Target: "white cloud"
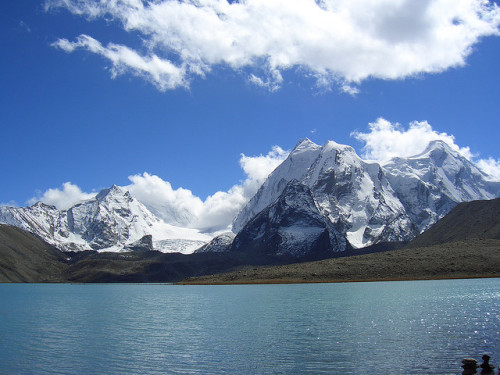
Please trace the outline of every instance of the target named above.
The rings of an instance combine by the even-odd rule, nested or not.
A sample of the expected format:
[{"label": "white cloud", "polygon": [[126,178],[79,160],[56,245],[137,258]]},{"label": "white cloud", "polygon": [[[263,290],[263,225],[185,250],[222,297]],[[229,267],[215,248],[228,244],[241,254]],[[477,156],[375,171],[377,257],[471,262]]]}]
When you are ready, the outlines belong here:
[{"label": "white cloud", "polygon": [[254,75],[256,74],[251,74],[248,80],[251,83],[257,86],[262,87],[272,92],[277,91],[280,87],[283,82],[283,78],[279,70],[274,69],[264,78]]},{"label": "white cloud", "polygon": [[252,157],[241,154],[240,165],[246,175],[246,179],[240,183],[232,187],[226,192],[219,191],[203,200],[196,196],[189,190],[181,188],[173,189],[170,183],[157,176],[146,173],[129,177],[132,184],[126,187],[134,197],[143,203],[154,213],[168,223],[176,225],[185,226],[211,232],[227,229],[236,215],[256,192],[268,176],[286,157],[288,153],[275,145],[268,154]]},{"label": "white cloud", "polygon": [[407,129],[403,128],[399,123],[392,123],[382,118],[378,118],[375,123],[369,123],[369,132],[364,133],[357,131],[351,133],[351,136],[364,143],[361,154],[363,158],[383,163],[396,156],[403,157],[413,156],[425,150],[430,141],[437,140],[441,140],[445,142],[454,150],[460,153],[465,157],[475,163],[482,171],[491,176],[492,179],[500,180],[500,160],[488,159],[478,159],[476,155],[472,153],[469,147],[461,147],[455,143],[455,137],[444,132],[436,132],[427,121],[415,122],[410,123]]},{"label": "white cloud", "polygon": [[16,202],[13,200],[6,202],[0,202],[0,207],[16,207],[18,206]]},{"label": "white cloud", "polygon": [[183,188],[173,189],[170,183],[155,175],[151,175],[146,172],[141,175],[128,176],[131,184],[126,187],[132,196],[148,207],[152,212],[167,223],[182,226],[188,226],[198,217],[203,207],[203,201],[189,190]]},{"label": "white cloud", "polygon": [[66,182],[62,184],[62,189],[54,188],[49,189],[40,196],[31,198],[28,202],[28,204],[33,204],[39,201],[49,205],[55,205],[59,210],[64,210],[68,209],[74,205],[82,202],[86,200],[94,197],[97,193],[88,193],[82,192],[80,188],[70,182]]},{"label": "white cloud", "polygon": [[408,129],[404,129],[399,123],[391,123],[383,118],[379,118],[373,123],[369,123],[369,132],[365,133],[357,131],[350,133],[354,138],[365,143],[363,147],[361,156],[368,160],[374,160],[380,162],[384,162],[393,157],[406,157],[415,155],[421,152],[426,148],[430,141],[437,140],[443,140],[455,150],[469,159],[473,156],[468,147],[461,148],[455,144],[455,137],[446,133],[439,133],[432,129],[432,126],[426,121],[415,121],[409,124]]},{"label": "white cloud", "polygon": [[360,91],[358,88],[347,84],[343,84],[341,87],[341,91],[348,94],[352,96],[356,96]]},{"label": "white cloud", "polygon": [[[371,77],[385,79],[399,79],[421,73],[434,73],[465,64],[465,60],[481,37],[499,34],[500,8],[494,3],[482,0],[252,0],[229,2],[225,0],[161,0],[153,1],[131,0],[46,0],[46,9],[64,8],[77,15],[85,16],[90,20],[100,18],[117,21],[128,32],[134,31],[144,44],[140,51],[112,42],[105,46],[88,35],[81,35],[74,43],[62,38],[53,45],[69,52],[81,48],[105,57],[111,62],[113,75],[129,71],[146,78],[162,90],[185,86],[193,76],[204,76],[213,66],[222,65],[240,71],[243,67],[255,71],[249,75],[249,82],[275,90],[282,82],[281,71],[296,68],[308,76],[316,77],[321,85],[335,83],[351,95],[358,90],[352,85]],[[257,72],[266,72],[263,79]]]},{"label": "white cloud", "polygon": [[270,173],[287,157],[288,153],[278,146],[274,146],[270,152],[266,155],[254,156],[247,156],[242,153],[240,160],[240,165],[248,177],[247,178],[246,183],[252,182],[261,185]]},{"label": "white cloud", "polygon": [[[247,156],[242,154],[239,162],[246,176],[244,180],[230,188],[227,192],[219,191],[203,200],[195,195],[188,189],[182,188],[174,189],[170,182],[166,181],[155,175],[146,174],[129,176],[131,184],[125,187],[131,194],[135,198],[145,205],[152,212],[167,223],[178,226],[199,229],[206,232],[229,230],[233,220],[236,215],[257,191],[270,173],[287,157],[288,152],[275,145],[267,155]],[[62,189],[49,189],[35,198],[30,199],[27,203],[32,204],[40,201],[55,206],[59,209],[67,209],[76,204],[95,196],[97,194],[82,192],[80,188],[69,182],[62,184]]]},{"label": "white cloud", "polygon": [[496,160],[490,157],[491,158],[486,159],[482,159],[477,162],[478,167],[487,174],[494,180],[500,181],[500,159]]},{"label": "white cloud", "polygon": [[89,36],[82,35],[78,37],[76,42],[71,42],[65,39],[60,39],[52,45],[59,48],[69,53],[78,48],[85,48],[108,59],[112,62],[113,66],[111,70],[113,78],[127,71],[131,71],[134,75],[144,76],[157,86],[161,90],[172,89],[181,86],[187,86],[185,79],[186,74],[184,66],[178,67],[169,61],[160,58],[154,54],[145,57],[140,55],[135,51],[125,46],[109,43],[105,48],[100,42]]}]

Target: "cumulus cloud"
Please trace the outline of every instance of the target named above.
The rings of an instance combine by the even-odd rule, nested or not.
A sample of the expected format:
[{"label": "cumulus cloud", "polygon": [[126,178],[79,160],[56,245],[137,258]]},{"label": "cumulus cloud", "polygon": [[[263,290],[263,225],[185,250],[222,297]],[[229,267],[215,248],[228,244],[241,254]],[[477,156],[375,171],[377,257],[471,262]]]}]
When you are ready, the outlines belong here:
[{"label": "cumulus cloud", "polygon": [[441,140],[445,142],[454,150],[460,153],[465,157],[475,163],[479,168],[493,179],[500,180],[500,160],[488,159],[478,159],[477,155],[473,154],[469,147],[461,147],[455,143],[455,137],[444,132],[436,132],[427,121],[415,121],[410,123],[407,129],[402,126],[398,123],[392,123],[383,118],[379,118],[374,122],[369,124],[369,131],[365,133],[357,131],[351,133],[351,136],[364,143],[362,150],[361,156],[366,159],[383,163],[396,156],[403,157],[413,156],[425,150],[430,141],[437,140]]},{"label": "cumulus cloud", "polygon": [[56,188],[52,188],[47,190],[40,196],[31,198],[28,202],[28,204],[33,204],[39,201],[49,205],[53,205],[59,209],[64,210],[68,209],[74,205],[95,197],[96,193],[87,193],[83,192],[78,186],[70,182],[66,182],[62,184],[62,189]]},{"label": "cumulus cloud", "polygon": [[137,175],[129,176],[131,184],[126,187],[133,197],[140,201],[157,216],[170,224],[185,226],[190,225],[200,213],[203,207],[203,201],[198,197],[192,194],[190,190],[182,188],[174,189],[170,182],[166,181],[155,175],[144,173]]},{"label": "cumulus cloud", "polygon": [[[232,221],[236,215],[257,191],[271,172],[288,156],[288,152],[275,145],[267,155],[251,156],[241,155],[239,163],[245,174],[246,178],[225,192],[219,191],[209,196],[204,200],[192,193],[189,189],[181,188],[174,189],[170,182],[164,180],[158,176],[147,173],[129,176],[130,184],[125,187],[132,195],[158,217],[167,223],[178,226],[198,229],[205,232],[213,232],[225,230],[230,230]],[[61,188],[49,189],[42,194],[29,200],[28,204],[33,204],[38,201],[55,206],[59,209],[67,209],[76,204],[93,197],[97,193],[85,193],[76,185],[66,181]]]},{"label": "cumulus cloud", "polygon": [[16,207],[18,206],[16,202],[13,200],[6,202],[0,202],[0,207]]},{"label": "cumulus cloud", "polygon": [[259,185],[257,188],[261,185],[271,172],[287,157],[288,153],[278,146],[274,146],[270,152],[266,155],[254,156],[247,156],[241,153],[240,165],[247,176],[245,183],[250,183]]},{"label": "cumulus cloud", "polygon": [[421,152],[426,148],[430,141],[437,140],[443,140],[455,150],[469,159],[473,156],[468,147],[461,148],[455,144],[455,137],[444,132],[440,133],[435,131],[427,121],[415,121],[409,124],[408,130],[404,128],[398,123],[392,123],[383,118],[379,118],[374,122],[369,124],[369,132],[365,133],[357,131],[350,133],[354,138],[365,143],[362,149],[362,157],[369,160],[374,160],[380,162],[384,162],[395,156],[404,157],[412,156]]},{"label": "cumulus cloud", "polygon": [[131,184],[126,187],[134,197],[143,203],[154,213],[166,222],[174,225],[185,226],[211,232],[228,229],[236,215],[256,192],[271,172],[285,159],[288,153],[276,145],[268,154],[256,156],[241,155],[240,164],[246,175],[246,179],[230,188],[227,192],[219,191],[203,200],[196,196],[189,190],[183,188],[173,189],[170,183],[157,176],[146,173],[129,177]]},{"label": "cumulus cloud", "polygon": [[93,20],[99,18],[116,21],[127,32],[135,32],[143,46],[137,49],[114,42],[105,45],[88,35],[81,35],[74,41],[60,39],[53,44],[67,52],[84,49],[102,56],[111,62],[113,76],[128,71],[146,78],[162,90],[185,86],[194,77],[204,77],[214,66],[221,65],[243,72],[252,71],[247,78],[252,83],[275,90],[282,84],[282,71],[292,69],[317,78],[319,83],[337,83],[343,91],[355,96],[358,89],[354,86],[367,78],[398,79],[421,73],[434,73],[465,64],[465,60],[481,37],[499,34],[500,9],[494,2],[479,0],[285,0],[243,0],[237,1],[214,0],[46,0],[46,10],[64,8],[74,14]]},{"label": "cumulus cloud", "polygon": [[500,159],[496,160],[490,157],[490,158],[486,159],[482,159],[477,162],[478,167],[487,174],[489,175],[492,180],[500,181]]},{"label": "cumulus cloud", "polygon": [[127,71],[129,71],[138,76],[146,77],[161,90],[172,89],[181,86],[186,86],[185,78],[186,72],[183,66],[177,67],[169,61],[161,58],[154,54],[147,56],[142,56],[134,50],[122,45],[110,43],[105,47],[98,41],[87,35],[82,35],[77,38],[76,42],[71,42],[65,39],[61,39],[51,44],[67,52],[71,52],[78,48],[83,48],[109,59],[112,63],[111,73],[113,78]]}]

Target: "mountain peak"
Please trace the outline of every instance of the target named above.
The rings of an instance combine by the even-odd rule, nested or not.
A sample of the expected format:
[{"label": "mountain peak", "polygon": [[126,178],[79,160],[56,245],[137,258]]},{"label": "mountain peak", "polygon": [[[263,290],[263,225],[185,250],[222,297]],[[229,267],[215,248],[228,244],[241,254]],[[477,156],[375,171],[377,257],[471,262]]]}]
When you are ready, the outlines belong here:
[{"label": "mountain peak", "polygon": [[413,158],[417,158],[428,157],[433,158],[441,156],[445,154],[449,154],[455,156],[458,154],[443,140],[431,140],[423,152],[412,157]]},{"label": "mountain peak", "polygon": [[297,144],[296,146],[298,146],[302,144],[313,144],[315,143],[311,141],[308,137],[303,137],[305,138],[300,139]]},{"label": "mountain peak", "polygon": [[129,192],[125,189],[116,185],[113,184],[110,188],[104,189],[99,192],[96,197],[97,201],[102,201],[108,197],[121,196],[125,196],[129,195]]},{"label": "mountain peak", "polygon": [[444,148],[448,147],[449,148],[448,144],[444,141],[439,139],[434,140],[430,141],[427,147],[427,149],[434,148]]},{"label": "mountain peak", "polygon": [[54,205],[50,205],[46,204],[41,201],[38,201],[31,206],[31,207],[36,208],[43,208],[54,209],[55,211],[56,207]]},{"label": "mountain peak", "polygon": [[323,146],[323,150],[326,151],[336,150],[341,151],[353,152],[355,153],[354,149],[351,146],[340,144],[334,141],[326,141],[324,145]]},{"label": "mountain peak", "polygon": [[320,147],[306,137],[300,140],[293,149],[291,152],[295,154],[298,153],[312,149],[316,149]]}]

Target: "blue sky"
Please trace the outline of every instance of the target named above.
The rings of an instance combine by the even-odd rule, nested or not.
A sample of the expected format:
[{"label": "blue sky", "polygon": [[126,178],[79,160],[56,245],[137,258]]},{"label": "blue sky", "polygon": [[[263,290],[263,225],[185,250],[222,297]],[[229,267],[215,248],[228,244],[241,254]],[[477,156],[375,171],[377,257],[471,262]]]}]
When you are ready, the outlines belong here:
[{"label": "blue sky", "polygon": [[[453,135],[455,144],[462,149],[468,147],[475,160],[493,158],[489,163],[499,161],[500,75],[499,10],[489,7],[480,23],[470,14],[479,1],[461,0],[462,9],[449,24],[465,30],[448,41],[436,41],[431,31],[443,16],[436,11],[432,18],[413,16],[416,11],[399,4],[391,14],[391,1],[386,1],[387,9],[364,9],[363,27],[346,24],[347,31],[336,29],[306,39],[310,19],[301,20],[296,29],[287,17],[297,9],[287,9],[287,1],[275,0],[280,13],[274,18],[253,18],[256,10],[272,12],[259,0],[250,0],[240,5],[239,14],[225,1],[204,1],[206,14],[215,9],[225,17],[210,19],[202,31],[196,29],[201,19],[196,6],[179,1],[185,8],[162,13],[163,23],[151,24],[153,10],[138,9],[137,1],[121,1],[121,8],[99,9],[96,1],[30,1],[5,2],[0,13],[1,41],[0,97],[1,161],[0,202],[23,205],[33,197],[40,198],[49,189],[62,189],[62,183],[69,182],[88,194],[114,184],[123,186],[131,184],[129,177],[146,172],[170,183],[173,190],[183,187],[202,200],[218,191],[225,192],[249,179],[255,171],[242,169],[241,155],[265,158],[275,144],[288,151],[304,136],[319,144],[332,140],[355,147],[359,154],[368,153],[364,143],[352,136],[352,131],[373,134],[368,125],[381,118],[400,125],[399,131],[402,135],[413,121],[427,121],[433,132]],[[298,14],[325,15],[325,30],[335,2],[297,0]],[[360,1],[338,1],[357,17]],[[441,11],[455,2],[440,0],[427,2]],[[266,39],[277,19],[283,22],[270,41]],[[157,56],[163,64],[144,64]],[[259,32],[259,22],[269,29],[264,34]],[[396,52],[401,46],[415,55]],[[126,27],[132,16],[142,19]],[[232,44],[223,44],[228,37],[234,38]],[[245,49],[245,41],[256,44]],[[395,17],[380,20],[389,13]]]}]

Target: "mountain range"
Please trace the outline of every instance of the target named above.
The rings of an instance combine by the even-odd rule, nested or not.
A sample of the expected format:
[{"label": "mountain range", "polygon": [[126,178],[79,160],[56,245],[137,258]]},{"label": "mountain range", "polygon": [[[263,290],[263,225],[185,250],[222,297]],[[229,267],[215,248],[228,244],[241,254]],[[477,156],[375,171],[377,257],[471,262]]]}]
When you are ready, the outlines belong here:
[{"label": "mountain range", "polygon": [[172,252],[191,253],[212,238],[193,229],[177,227],[164,222],[154,215],[141,203],[130,195],[129,191],[114,185],[108,189],[104,189],[93,198],[73,206],[67,210],[59,210],[55,207],[40,202],[28,207],[0,207],[0,223],[12,225],[26,230],[35,234],[48,243],[64,251],[73,251],[96,250],[100,251],[157,250],[165,252]]},{"label": "mountain range", "polygon": [[[73,252],[62,252],[31,233],[9,225],[0,224],[0,282],[179,282],[199,284],[236,283],[331,282],[335,281],[455,278],[486,277],[500,277],[500,198],[491,200],[460,203],[447,215],[404,247],[399,249],[391,244],[379,244],[358,251],[340,252],[324,260],[297,263],[297,259],[289,256],[268,256],[235,251],[218,252],[213,248],[206,252],[185,255],[178,253],[167,254],[156,251],[129,251],[125,253],[89,251]],[[232,241],[233,235],[225,240],[223,235],[219,237],[223,239],[219,245]]]},{"label": "mountain range", "polygon": [[194,252],[242,252],[295,257],[328,257],[347,250],[360,249],[386,242],[407,242],[434,224],[460,202],[491,199],[500,196],[500,181],[493,181],[472,163],[441,141],[432,141],[421,154],[406,158],[394,158],[383,164],[362,160],[351,147],[330,141],[321,146],[305,139],[300,141],[287,157],[269,176],[254,196],[235,218],[232,227],[233,233],[226,233],[216,237],[196,230],[167,224],[134,197],[124,188],[116,186],[101,191],[94,197],[63,211],[40,202],[28,207],[0,207],[0,223],[12,225],[32,232],[54,247],[66,251],[146,251],[179,252],[187,254]]},{"label": "mountain range", "polygon": [[383,242],[407,242],[429,228],[460,202],[492,199],[500,195],[500,182],[491,180],[472,163],[442,141],[432,141],[422,153],[408,158],[394,158],[383,164],[366,162],[357,155],[353,148],[330,141],[320,146],[305,138],[295,147],[286,160],[273,171],[255,195],[235,219],[233,229],[237,234],[228,251],[259,251],[293,255],[299,257],[313,253],[324,256],[330,256],[336,252],[364,248]]}]

